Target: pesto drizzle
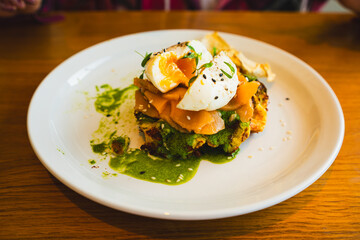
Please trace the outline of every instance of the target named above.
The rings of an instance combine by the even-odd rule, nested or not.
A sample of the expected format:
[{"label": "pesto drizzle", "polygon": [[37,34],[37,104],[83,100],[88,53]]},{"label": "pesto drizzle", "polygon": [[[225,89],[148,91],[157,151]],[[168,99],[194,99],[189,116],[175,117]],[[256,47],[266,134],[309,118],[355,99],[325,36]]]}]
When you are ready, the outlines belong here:
[{"label": "pesto drizzle", "polygon": [[[146,152],[139,149],[132,149],[128,148],[130,139],[127,135],[119,134],[118,127],[121,122],[129,122],[127,118],[135,118],[133,114],[125,114],[120,109],[124,103],[134,102],[136,86],[132,85],[123,89],[113,88],[107,84],[100,86],[96,86],[98,93],[95,103],[95,110],[104,115],[98,126],[100,127],[93,133],[93,138],[90,142],[93,152],[103,157],[108,157],[110,168],[119,173],[127,175],[142,180],[170,185],[178,185],[186,182],[192,179],[195,175],[201,160],[206,160],[217,164],[229,162],[235,157],[236,153],[230,156],[226,156],[221,149],[215,149],[210,147],[206,148],[201,158],[193,156],[185,159],[169,155],[165,158],[152,156]],[[89,164],[94,165],[97,161],[90,159]],[[108,177],[110,173],[104,171],[103,176]],[[130,128],[137,128],[137,126],[130,126]],[[226,131],[219,134],[228,134]],[[214,142],[219,140],[214,137]],[[133,113],[133,109],[127,110]],[[117,174],[111,174],[113,176]]]}]

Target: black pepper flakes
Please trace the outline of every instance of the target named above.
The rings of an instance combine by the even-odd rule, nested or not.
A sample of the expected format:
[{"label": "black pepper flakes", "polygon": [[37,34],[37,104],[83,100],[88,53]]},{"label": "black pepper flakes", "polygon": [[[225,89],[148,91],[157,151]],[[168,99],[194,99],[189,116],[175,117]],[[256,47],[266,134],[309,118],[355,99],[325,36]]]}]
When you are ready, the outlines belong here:
[{"label": "black pepper flakes", "polygon": [[291,99],[287,97],[287,98],[284,99],[287,100],[287,101]]},{"label": "black pepper flakes", "polygon": [[187,52],[189,53],[186,55],[190,56],[191,54],[191,52]]},{"label": "black pepper flakes", "polygon": [[206,75],[204,73],[203,75],[204,79],[206,79]]},{"label": "black pepper flakes", "polygon": [[112,114],[107,114],[106,117],[110,117],[111,115]]},{"label": "black pepper flakes", "polygon": [[142,171],[138,173],[143,174],[146,173],[144,172],[146,171]]},{"label": "black pepper flakes", "polygon": [[218,99],[218,96],[215,96],[215,100]]},{"label": "black pepper flakes", "polygon": [[180,42],[176,43],[179,44],[180,44]]},{"label": "black pepper flakes", "polygon": [[223,73],[220,73],[219,76],[222,77],[223,75]]},{"label": "black pepper flakes", "polygon": [[216,80],[212,78],[212,80],[215,84],[216,82]]},{"label": "black pepper flakes", "polygon": [[223,77],[221,80],[222,81],[224,81]]}]

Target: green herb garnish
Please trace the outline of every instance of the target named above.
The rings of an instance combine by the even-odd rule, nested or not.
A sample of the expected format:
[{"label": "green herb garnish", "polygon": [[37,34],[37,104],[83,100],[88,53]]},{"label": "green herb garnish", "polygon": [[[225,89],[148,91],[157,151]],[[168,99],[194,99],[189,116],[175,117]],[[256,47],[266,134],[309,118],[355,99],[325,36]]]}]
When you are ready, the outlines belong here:
[{"label": "green herb garnish", "polygon": [[[199,61],[199,57],[200,59],[202,54],[200,53],[199,55],[192,46],[187,43],[186,45],[192,52],[189,54],[187,54],[181,58],[186,58],[195,59],[196,64],[196,68],[197,66]],[[194,73],[196,70],[195,68]]]},{"label": "green herb garnish", "polygon": [[197,77],[198,76],[193,76],[189,81],[188,83],[189,87],[191,83],[194,82]]},{"label": "green herb garnish", "polygon": [[153,53],[146,53],[146,54],[142,62],[141,61],[141,66],[144,67],[145,67],[146,64],[150,58],[152,54]]},{"label": "green herb garnish", "polygon": [[213,47],[212,50],[212,55],[215,56],[217,52],[217,48],[215,47]]},{"label": "green herb garnish", "polygon": [[[194,70],[193,73],[198,70],[202,69],[203,68],[210,68],[213,64],[213,62],[211,62],[203,64],[200,68]],[[197,75],[194,76],[190,79],[188,83],[189,85],[189,87],[191,83],[194,82],[197,77]]]},{"label": "green herb garnish", "polygon": [[257,77],[256,77],[252,75],[247,74],[243,74],[243,76],[245,76],[248,80],[249,82],[257,80]]},{"label": "green herb garnish", "polygon": [[192,73],[194,73],[199,70],[203,68],[209,68],[214,64],[211,62],[207,63],[206,63],[201,66],[201,67],[197,68],[196,67]]},{"label": "green herb garnish", "polygon": [[210,68],[213,64],[213,62],[208,62],[210,63],[206,63],[202,65],[199,69],[204,68]]},{"label": "green herb garnish", "polygon": [[185,59],[183,58],[188,58],[192,59],[195,58],[196,60],[197,55],[196,57],[196,53],[192,52],[188,55],[187,53],[186,55],[181,58]]},{"label": "green herb garnish", "polygon": [[186,44],[186,46],[192,50],[192,51],[196,53],[195,49],[190,45]]},{"label": "green herb garnish", "polygon": [[225,74],[228,78],[232,78],[232,76],[224,71],[225,70],[220,69],[224,75]]},{"label": "green herb garnish", "polygon": [[143,79],[144,77],[144,72],[146,71],[143,71],[141,75],[140,74],[139,79]]},{"label": "green herb garnish", "polygon": [[227,62],[223,62],[230,68],[231,72],[231,74],[230,74],[226,72],[222,69],[220,69],[224,75],[225,74],[228,78],[232,78],[235,72],[235,70],[231,64]]},{"label": "green herb garnish", "polygon": [[153,53],[148,53],[146,52],[145,56],[140,53],[137,51],[135,51],[136,53],[142,57],[143,57],[143,59],[141,63],[141,66],[144,67],[145,67],[145,66],[147,62],[150,58],[152,54]]}]

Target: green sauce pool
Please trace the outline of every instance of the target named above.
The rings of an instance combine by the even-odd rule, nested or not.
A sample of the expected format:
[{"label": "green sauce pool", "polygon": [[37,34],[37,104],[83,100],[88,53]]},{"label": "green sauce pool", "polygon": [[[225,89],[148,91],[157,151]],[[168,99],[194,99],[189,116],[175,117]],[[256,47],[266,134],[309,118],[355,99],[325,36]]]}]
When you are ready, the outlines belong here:
[{"label": "green sauce pool", "polygon": [[134,101],[134,92],[138,89],[133,85],[123,89],[116,88],[114,89],[107,84],[97,88],[99,93],[96,98],[95,105],[95,109],[100,113],[104,115],[106,121],[100,121],[97,138],[90,141],[93,152],[102,156],[106,155],[110,156],[109,167],[118,173],[124,174],[138,179],[158,183],[169,185],[177,185],[182,184],[192,179],[195,175],[202,160],[206,160],[216,164],[226,163],[233,160],[235,154],[231,156],[226,155],[217,149],[208,148],[200,157],[193,156],[187,159],[175,158],[166,158],[153,156],[146,152],[139,149],[129,149],[127,144],[120,151],[124,153],[118,155],[114,154],[114,143],[120,139],[123,142],[127,142],[128,137],[123,135],[117,135],[116,126],[122,120],[122,113],[118,111],[122,104],[127,100]]}]

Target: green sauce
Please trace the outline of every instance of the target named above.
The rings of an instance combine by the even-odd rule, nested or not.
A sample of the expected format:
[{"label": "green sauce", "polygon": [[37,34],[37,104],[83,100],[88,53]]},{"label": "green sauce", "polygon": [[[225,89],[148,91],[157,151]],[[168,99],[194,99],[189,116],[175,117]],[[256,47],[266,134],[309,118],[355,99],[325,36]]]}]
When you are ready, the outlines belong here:
[{"label": "green sauce", "polygon": [[91,145],[92,147],[93,152],[96,153],[100,154],[104,152],[105,151],[107,147],[106,143],[100,143],[98,144],[93,144]]},{"label": "green sauce", "polygon": [[[156,157],[151,155],[146,152],[139,149],[129,149],[129,138],[124,131],[129,126],[119,126],[123,122],[129,123],[128,119],[135,118],[133,112],[133,108],[127,109],[130,105],[122,107],[130,102],[134,102],[134,98],[137,87],[133,85],[123,89],[113,88],[106,84],[96,88],[98,92],[95,103],[95,109],[104,116],[100,122],[99,127],[94,133],[90,144],[94,153],[109,157],[109,164],[110,168],[119,173],[143,180],[170,185],[178,185],[186,182],[192,179],[196,173],[201,160],[206,160],[216,164],[220,164],[228,162],[234,159],[236,152],[231,156],[226,156],[222,149],[209,147],[204,149],[200,158],[194,156],[184,159],[180,157],[174,157],[170,155],[166,158]],[[186,136],[183,134],[179,134],[179,142],[173,140],[175,145],[180,144],[186,144],[191,145],[195,137],[199,137],[201,135]],[[220,139],[228,136],[229,132],[223,131],[212,137],[212,141],[216,146],[222,143]],[[105,171],[102,177],[116,176],[116,173],[111,174]],[[95,164],[96,160],[91,160],[89,164]],[[177,152],[177,156],[182,156],[182,152]],[[130,126],[135,129],[137,130],[137,126]],[[124,127],[120,131],[119,127]],[[123,134],[119,136],[119,131]],[[178,149],[174,145],[173,149]],[[121,153],[116,155],[114,152]],[[136,122],[133,119],[132,123]]]},{"label": "green sauce", "polygon": [[87,160],[90,162],[88,163],[92,165],[96,164],[96,161],[94,159]]},{"label": "green sauce", "polygon": [[155,157],[150,155],[146,152],[138,149],[134,149],[122,155],[110,158],[109,166],[114,170],[120,173],[128,175],[138,179],[171,185],[175,185],[184,183],[190,180],[195,174],[198,168],[201,159],[190,159],[182,160],[170,159]]},{"label": "green sauce", "polygon": [[105,90],[104,92],[98,95],[96,100],[95,103],[95,107],[97,111],[107,116],[108,117],[112,115],[115,111],[137,88],[135,85],[130,85],[129,87],[122,89],[117,89],[119,88],[114,89],[110,86],[107,84],[105,84],[100,87],[101,88],[97,87],[98,92],[101,89]]}]

